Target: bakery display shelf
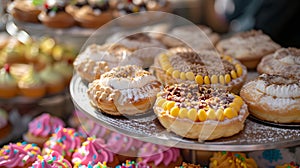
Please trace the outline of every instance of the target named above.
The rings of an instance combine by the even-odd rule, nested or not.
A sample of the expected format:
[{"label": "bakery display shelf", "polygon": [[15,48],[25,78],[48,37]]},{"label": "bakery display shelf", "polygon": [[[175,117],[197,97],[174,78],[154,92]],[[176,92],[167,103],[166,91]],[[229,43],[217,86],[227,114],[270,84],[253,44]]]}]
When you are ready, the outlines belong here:
[{"label": "bakery display shelf", "polygon": [[251,151],[269,149],[288,147],[295,146],[300,144],[300,129],[290,128],[289,129],[285,128],[271,126],[260,123],[253,120],[247,119],[245,123],[245,129],[238,134],[233,136],[210,141],[198,142],[197,140],[185,139],[167,131],[159,122],[155,114],[151,111],[147,114],[134,117],[118,117],[106,115],[98,111],[90,105],[89,99],[87,93],[88,86],[84,83],[79,76],[75,74],[70,84],[70,90],[71,98],[76,108],[88,115],[91,119],[104,126],[115,131],[125,134],[143,141],[154,143],[167,146],[171,146],[186,149],[212,151]]}]

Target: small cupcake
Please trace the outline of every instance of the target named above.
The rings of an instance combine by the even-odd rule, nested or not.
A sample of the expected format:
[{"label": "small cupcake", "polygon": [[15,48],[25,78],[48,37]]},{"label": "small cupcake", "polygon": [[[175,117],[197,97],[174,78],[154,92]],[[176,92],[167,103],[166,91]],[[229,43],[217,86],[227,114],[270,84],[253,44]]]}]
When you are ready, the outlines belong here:
[{"label": "small cupcake", "polygon": [[37,5],[36,7],[33,0],[17,0],[10,4],[9,8],[9,11],[15,19],[21,21],[25,22],[29,22],[38,23],[39,22],[38,17],[41,11]]},{"label": "small cupcake", "polygon": [[57,152],[56,151],[52,151],[46,155],[40,156],[42,155],[38,155],[37,158],[38,159],[34,162],[30,168],[72,168],[72,167],[71,163],[62,156]]},{"label": "small cupcake", "polygon": [[65,84],[68,85],[69,85],[69,81],[70,82],[73,75],[73,66],[71,62],[63,61],[59,62],[54,63],[53,67],[54,71],[58,72],[59,73],[63,76],[65,80]]},{"label": "small cupcake", "polygon": [[66,86],[64,81],[64,77],[59,73],[55,71],[51,65],[46,66],[39,74],[41,79],[45,84],[46,86],[46,90],[48,94],[53,94],[58,93],[64,90],[65,86]]},{"label": "small cupcake", "polygon": [[232,152],[215,152],[211,158],[210,159],[211,162],[210,163],[209,167],[212,168],[228,168],[226,167],[237,168],[243,167],[252,168],[256,168],[258,167],[255,161],[251,158],[247,158],[245,154],[244,153]]},{"label": "small cupcake", "polygon": [[59,127],[61,128],[57,128],[57,129],[53,135],[49,138],[49,140],[44,143],[44,147],[42,153],[45,154],[49,153],[54,150],[55,151],[62,155],[65,158],[70,161],[75,150],[75,149],[80,147],[82,139],[76,131],[72,128],[65,128]]},{"label": "small cupcake", "polygon": [[11,98],[17,95],[18,91],[17,82],[12,76],[10,73],[10,66],[8,64],[4,64],[6,65],[0,70],[0,98]]},{"label": "small cupcake", "polygon": [[110,137],[107,141],[107,145],[109,149],[117,155],[120,162],[124,162],[127,160],[132,160],[136,158],[138,153],[138,149],[143,145],[143,142],[127,136],[117,133],[113,132],[110,136]]},{"label": "small cupcake", "polygon": [[176,166],[180,166],[182,163],[182,158],[180,155],[180,150],[176,148],[171,148],[154,144],[150,143],[145,143],[140,149],[138,154],[139,158],[138,157],[137,161],[150,166],[152,167],[161,168],[173,168]]},{"label": "small cupcake", "polygon": [[0,167],[3,168],[22,168],[31,166],[34,161],[35,161],[37,157],[40,153],[40,148],[38,147],[34,144],[28,144],[24,142],[22,143],[19,142],[15,144],[11,143],[8,145],[3,146],[1,150],[0,151]]},{"label": "small cupcake", "polygon": [[23,139],[28,142],[30,143],[34,143],[41,147],[43,147],[43,145],[50,137],[55,131],[57,128],[66,126],[65,125],[64,122],[60,119],[56,117],[52,117],[50,114],[46,113],[43,114],[37,117],[32,121],[29,124],[29,128],[27,133],[23,135]]},{"label": "small cupcake", "polygon": [[299,165],[294,162],[289,162],[291,163],[288,163],[281,165],[276,166],[276,168],[299,168]]},{"label": "small cupcake", "polygon": [[84,142],[83,142],[81,147],[76,149],[76,150],[72,157],[72,162],[75,168],[80,166],[83,165],[89,165],[93,166],[99,162],[106,162],[108,166],[114,167],[115,166],[119,163],[118,159],[107,147],[102,139],[96,139],[92,137],[90,137],[86,139],[88,140]]},{"label": "small cupcake", "polygon": [[111,131],[110,130],[95,122],[87,119],[85,120],[81,118],[80,120],[83,121],[80,124],[79,128],[78,126],[78,132],[85,136],[86,137],[95,136],[96,138],[100,138],[104,140],[108,140],[107,139],[110,135]]},{"label": "small cupcake", "polygon": [[0,108],[0,139],[4,138],[5,137],[10,133],[12,128],[10,122],[9,124],[9,120],[7,112]]}]

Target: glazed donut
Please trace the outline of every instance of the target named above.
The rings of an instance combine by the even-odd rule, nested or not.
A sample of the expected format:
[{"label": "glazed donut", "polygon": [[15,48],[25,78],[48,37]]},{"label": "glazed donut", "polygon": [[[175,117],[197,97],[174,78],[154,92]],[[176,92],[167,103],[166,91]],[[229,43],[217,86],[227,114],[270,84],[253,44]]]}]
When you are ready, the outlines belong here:
[{"label": "glazed donut", "polygon": [[96,79],[99,79],[101,75],[102,74],[109,71],[111,69],[118,66],[131,64],[134,65],[142,65],[142,61],[137,58],[130,56],[132,52],[128,49],[125,47],[121,45],[99,45],[93,44],[89,46],[82,52],[82,53],[78,55],[73,64],[76,71],[79,75],[84,81],[91,82]]},{"label": "glazed donut", "polygon": [[99,109],[103,112],[112,115],[120,116],[121,115],[134,115],[144,113],[150,109],[154,103],[156,98],[156,94],[160,91],[161,83],[157,81],[155,77],[151,75],[148,71],[143,70],[141,67],[133,65],[127,65],[114,68],[110,71],[103,74],[99,80],[95,80],[89,84],[88,93],[92,106],[93,106]]},{"label": "glazed donut", "polygon": [[212,84],[214,85],[218,85],[227,89],[235,93],[238,93],[243,84],[246,79],[247,73],[246,67],[242,65],[239,61],[228,56],[219,56],[219,54],[213,51],[203,51],[196,53],[191,49],[187,48],[179,47],[171,49],[166,52],[159,55],[155,60],[154,66],[151,69],[160,81],[165,84],[170,84],[186,82],[193,83],[197,83],[200,85],[204,84],[208,85]]},{"label": "glazed donut", "polygon": [[242,99],[238,96],[221,89],[211,88],[207,86],[202,86],[195,84],[182,83],[168,86],[165,87],[164,90],[158,93],[156,102],[153,108],[161,124],[169,131],[171,131],[180,136],[193,139],[198,139],[199,141],[216,139],[218,138],[231,136],[243,130],[245,121],[248,114],[247,106]]},{"label": "glazed donut", "polygon": [[265,73],[268,74],[274,74],[286,76],[294,76],[298,78],[300,78],[300,49],[294,48],[282,48],[277,50],[274,54],[271,54],[263,58],[259,64],[257,68],[257,71],[261,74]]},{"label": "glazed donut", "polygon": [[263,120],[279,123],[285,123],[300,122],[300,79],[292,76],[288,77],[285,77],[277,75],[272,75],[262,74],[255,80],[245,84],[241,90],[240,94],[244,101],[248,104],[250,113],[256,117]]},{"label": "glazed donut", "polygon": [[256,68],[262,57],[263,57],[274,52],[281,47],[279,45],[272,41],[272,39],[261,31],[253,30],[245,32],[239,33],[227,39],[221,40],[216,46],[217,50],[221,53],[227,55],[229,55],[237,59],[248,68],[252,69]]}]

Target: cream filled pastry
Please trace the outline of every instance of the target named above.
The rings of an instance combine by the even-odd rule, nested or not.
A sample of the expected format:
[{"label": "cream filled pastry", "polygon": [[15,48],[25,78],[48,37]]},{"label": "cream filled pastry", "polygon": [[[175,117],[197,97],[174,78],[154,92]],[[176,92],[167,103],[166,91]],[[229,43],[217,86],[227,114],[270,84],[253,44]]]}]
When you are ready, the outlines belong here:
[{"label": "cream filled pastry", "polygon": [[244,153],[232,152],[215,152],[211,158],[210,157],[210,161],[209,168],[229,168],[227,167],[234,168],[256,168],[258,167],[254,159],[250,158],[247,158],[245,154]]},{"label": "cream filled pastry", "polygon": [[226,88],[226,89],[232,91],[230,92],[238,93],[243,84],[246,79],[247,73],[247,69],[240,62],[233,58],[228,56],[220,55],[216,52],[212,51],[208,51],[196,52],[191,49],[187,48],[180,47],[171,49],[166,52],[161,54],[155,59],[155,63],[152,68],[155,74],[160,81],[165,84],[170,84],[186,82],[192,83],[196,83],[200,85],[212,85]]},{"label": "cream filled pastry", "polygon": [[248,105],[250,113],[255,116],[263,120],[279,123],[285,123],[300,122],[300,78],[279,76],[280,75],[273,75],[261,74],[257,79],[246,84],[243,87],[240,94],[241,96]]},{"label": "cream filled pastry", "polygon": [[242,99],[238,96],[225,90],[207,87],[196,84],[181,83],[183,84],[175,84],[170,86],[166,86],[158,95],[156,102],[153,108],[156,115],[157,115],[160,122],[167,130],[186,138],[197,139],[200,141],[216,139],[222,137],[227,137],[239,133],[244,127],[244,123],[248,114],[247,106]]},{"label": "cream filled pastry", "polygon": [[95,80],[90,84],[87,92],[91,103],[93,106],[99,109],[103,112],[112,115],[132,115],[144,113],[148,111],[152,106],[156,98],[156,95],[160,90],[161,85],[152,74],[144,70],[140,66],[128,65],[114,68],[110,71],[103,74],[99,80]]},{"label": "cream filled pastry", "polygon": [[274,53],[267,56],[262,59],[257,68],[258,73],[275,74],[280,75],[288,77],[290,76],[294,76],[300,79],[300,49],[294,48],[283,48],[279,49]]}]

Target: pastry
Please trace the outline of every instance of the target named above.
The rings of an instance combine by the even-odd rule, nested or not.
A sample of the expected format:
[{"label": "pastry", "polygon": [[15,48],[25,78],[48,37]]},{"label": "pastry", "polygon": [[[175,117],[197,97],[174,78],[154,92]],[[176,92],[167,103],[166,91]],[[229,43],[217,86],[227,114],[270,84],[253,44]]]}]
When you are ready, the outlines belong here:
[{"label": "pastry", "polygon": [[0,150],[0,167],[3,168],[19,168],[30,167],[40,153],[40,148],[38,147],[34,144],[28,144],[25,142],[21,143],[19,142],[15,144],[11,143],[8,145],[3,146]]},{"label": "pastry", "polygon": [[244,123],[248,114],[247,106],[242,99],[238,96],[225,90],[217,88],[211,88],[207,86],[201,86],[197,84],[182,83],[168,86],[165,87],[163,91],[159,92],[157,98],[156,102],[153,108],[156,115],[157,115],[160,122],[168,131],[171,131],[180,136],[193,139],[198,139],[199,141],[216,139],[222,137],[228,137],[238,133],[244,128]]},{"label": "pastry", "polygon": [[51,152],[47,154],[42,156],[40,155],[37,156],[37,160],[34,162],[30,168],[72,168],[72,167],[71,163],[67,160],[62,157],[59,153],[55,151],[51,151]]},{"label": "pastry", "polygon": [[75,149],[80,147],[82,141],[82,137],[80,137],[78,133],[72,128],[66,128],[58,127],[55,132],[44,144],[43,150],[42,152],[44,155],[53,152],[51,151],[56,151],[66,159],[70,161],[71,161],[72,156],[75,151]]},{"label": "pastry", "polygon": [[255,161],[251,158],[247,158],[245,154],[244,153],[232,152],[215,152],[211,158],[210,159],[211,163],[209,164],[209,168],[229,168],[227,167],[236,168],[240,168],[244,167],[251,168],[256,168],[258,167]]},{"label": "pastry", "polygon": [[181,166],[174,167],[177,168],[201,168],[201,166],[199,165],[192,164],[183,162]]},{"label": "pastry", "polygon": [[137,162],[140,163],[140,162],[145,165],[149,165],[150,167],[161,168],[173,168],[182,164],[182,158],[180,155],[180,150],[176,148],[172,148],[158,145],[150,143],[145,143],[139,150]]},{"label": "pastry", "polygon": [[113,44],[119,44],[124,46],[133,51],[132,55],[142,60],[143,60],[143,67],[145,68],[149,68],[153,63],[155,57],[160,53],[164,51],[165,51],[166,47],[159,41],[149,36],[148,34],[144,33],[134,33],[120,32],[122,33],[117,33],[112,36],[106,40],[106,43]]},{"label": "pastry", "polygon": [[0,139],[7,137],[7,135],[9,135],[11,133],[12,127],[9,121],[9,118],[7,113],[4,109],[0,108]]},{"label": "pastry", "polygon": [[285,123],[300,122],[300,78],[296,78],[292,76],[288,77],[281,76],[275,75],[262,74],[255,80],[248,83],[244,85],[240,93],[241,96],[248,105],[250,113],[259,119],[279,123]]},{"label": "pastry", "polygon": [[61,61],[59,62],[55,62],[53,65],[53,70],[57,72],[63,76],[65,81],[65,85],[69,85],[70,82],[73,75],[73,66],[71,61]]},{"label": "pastry", "polygon": [[136,57],[132,57],[131,54],[132,52],[124,46],[120,45],[106,44],[108,45],[99,45],[93,44],[89,46],[80,54],[79,54],[73,64],[76,71],[84,81],[91,82],[96,79],[99,79],[102,74],[109,71],[111,69],[118,66],[125,65],[142,65],[142,61]]},{"label": "pastry", "polygon": [[284,76],[288,77],[290,76],[294,76],[300,79],[300,72],[299,74],[300,68],[300,49],[294,48],[282,48],[280,49],[279,49],[274,53],[267,56],[262,59],[257,68],[257,70],[260,74],[264,73],[269,74],[275,74]]},{"label": "pastry", "polygon": [[298,166],[295,162],[289,162],[291,163],[287,163],[282,165],[277,165],[276,168],[299,168],[299,164]]},{"label": "pastry", "polygon": [[200,85],[212,85],[215,87],[223,87],[232,92],[238,93],[243,84],[246,79],[247,75],[247,69],[240,62],[235,59],[228,56],[220,55],[213,51],[208,51],[194,52],[192,49],[179,47],[171,49],[166,52],[159,55],[155,60],[154,66],[152,68],[153,72],[162,83],[167,84],[181,83],[183,82],[196,83]]},{"label": "pastry", "polygon": [[148,111],[152,106],[156,98],[156,95],[160,90],[161,83],[156,80],[156,78],[147,71],[144,70],[140,67],[133,65],[123,66],[114,68],[110,71],[103,74],[99,80],[95,80],[91,83],[89,85],[87,93],[91,103],[95,108],[99,109],[103,112],[112,115],[120,116],[121,115],[131,115],[142,114]]},{"label": "pastry", "polygon": [[143,142],[127,136],[117,133],[114,132],[110,134],[110,136],[107,141],[107,148],[109,149],[116,154],[117,154],[118,159],[120,162],[124,162],[127,160],[132,160],[136,158],[137,156],[138,149],[143,145]]},{"label": "pastry", "polygon": [[67,28],[71,27],[75,25],[75,21],[72,15],[71,15],[65,11],[66,5],[68,5],[68,0],[47,0],[44,6],[45,8],[39,15],[38,17],[41,22],[46,26],[52,28]]},{"label": "pastry", "polygon": [[7,64],[6,63],[2,69],[0,69],[0,98],[11,98],[17,95],[18,93],[18,87],[17,82],[12,76],[10,73],[10,65]]},{"label": "pastry", "polygon": [[118,164],[118,160],[115,156],[111,151],[107,149],[107,147],[102,139],[96,139],[92,137],[88,137],[86,141],[82,143],[81,147],[78,147],[72,157],[72,162],[75,167],[80,167],[80,165],[89,165],[93,166],[99,162],[104,163],[102,162],[106,162],[108,166],[113,167],[117,165]]},{"label": "pastry", "polygon": [[79,11],[78,10],[84,6],[88,5],[90,4],[86,1],[88,0],[74,0],[76,1],[72,1],[74,2],[66,6],[66,11],[74,17],[75,13]]},{"label": "pastry", "polygon": [[27,61],[24,56],[24,54],[25,46],[18,41],[18,40],[11,38],[8,43],[0,52],[0,66],[2,66],[5,64],[22,63],[26,63]]},{"label": "pastry", "polygon": [[170,48],[179,47],[190,47],[194,50],[198,51],[208,49],[208,50],[212,50],[214,49],[214,45],[219,41],[220,37],[219,35],[213,32],[212,31],[209,27],[202,25],[194,26],[196,25],[189,25],[185,26],[181,26],[173,28],[172,30],[161,38],[161,40],[164,44]]},{"label": "pastry", "polygon": [[41,80],[45,83],[46,87],[46,90],[48,94],[53,94],[58,93],[64,90],[65,86],[65,81],[64,77],[60,74],[58,72],[54,71],[52,66],[49,65],[47,66],[39,73]]},{"label": "pastry", "polygon": [[78,22],[81,27],[90,28],[98,28],[105,24],[114,18],[110,9],[110,8],[108,0],[87,0],[89,4],[90,5],[87,5],[83,6],[77,10],[74,14],[74,19]]},{"label": "pastry", "polygon": [[255,69],[258,64],[262,58],[263,57],[274,52],[278,49],[280,48],[280,46],[274,42],[272,40],[269,36],[258,30],[252,30],[245,32],[239,33],[227,39],[222,40],[218,43],[216,47],[219,52],[225,55],[228,55],[233,57],[237,59],[248,68],[253,69]]},{"label": "pastry", "polygon": [[24,134],[23,137],[24,140],[30,143],[34,143],[41,147],[43,147],[43,145],[51,136],[55,131],[56,129],[60,127],[64,127],[64,122],[60,119],[56,117],[52,117],[50,114],[46,113],[43,114],[37,117],[28,124],[28,129],[27,133]]},{"label": "pastry", "polygon": [[38,17],[38,16],[41,12],[41,8],[40,10],[38,6],[35,6],[33,0],[17,0],[10,4],[9,7],[9,11],[15,19],[21,21],[25,22],[29,22],[38,23],[39,22]]}]

